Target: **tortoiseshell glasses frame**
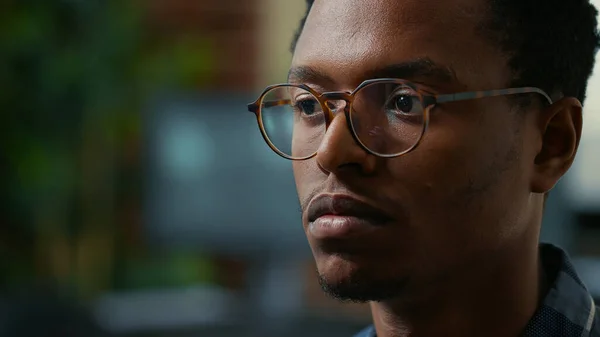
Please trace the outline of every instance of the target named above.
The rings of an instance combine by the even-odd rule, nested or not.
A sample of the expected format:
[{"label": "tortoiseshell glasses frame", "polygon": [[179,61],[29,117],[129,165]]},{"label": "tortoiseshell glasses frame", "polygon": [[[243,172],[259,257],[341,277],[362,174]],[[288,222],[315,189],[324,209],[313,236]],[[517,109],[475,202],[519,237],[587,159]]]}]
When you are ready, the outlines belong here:
[{"label": "tortoiseshell glasses frame", "polygon": [[[306,91],[316,98],[325,116],[325,133],[334,118],[334,111],[328,101],[346,101],[344,112],[348,127],[354,139],[364,150],[373,155],[386,158],[398,157],[413,151],[421,142],[428,128],[431,109],[439,104],[491,97],[522,94],[540,94],[551,106],[552,100],[548,94],[541,89],[534,87],[526,87],[456,93],[450,94],[433,94],[429,93],[410,81],[392,78],[380,78],[363,81],[353,92],[337,91],[321,93],[304,84],[294,84],[286,83],[273,85],[266,87],[258,98],[253,102],[248,104],[248,110],[255,114],[261,134],[268,145],[272,150],[282,157],[291,160],[305,160],[313,157],[317,154],[317,150],[307,155],[295,157],[278,149],[271,140],[266,130],[262,112],[263,108],[269,108],[288,105],[292,103],[292,99],[279,99],[265,102],[265,97],[275,90],[283,88],[297,88]],[[419,100],[423,115],[422,129],[416,141],[409,147],[401,152],[389,154],[377,152],[367,146],[359,137],[352,119],[352,105],[358,92],[365,87],[379,83],[405,86],[413,90],[414,97]]]}]

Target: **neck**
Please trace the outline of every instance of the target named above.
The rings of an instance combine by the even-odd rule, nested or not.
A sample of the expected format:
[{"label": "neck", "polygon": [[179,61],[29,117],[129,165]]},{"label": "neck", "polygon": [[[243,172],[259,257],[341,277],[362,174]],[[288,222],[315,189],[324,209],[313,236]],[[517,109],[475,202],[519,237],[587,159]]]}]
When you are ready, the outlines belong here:
[{"label": "neck", "polygon": [[544,277],[539,258],[536,235],[535,241],[521,242],[515,247],[507,247],[500,258],[488,258],[476,268],[472,268],[467,272],[450,279],[444,280],[442,287],[429,295],[421,297],[417,300],[380,302],[370,304],[378,337],[423,336],[489,336],[519,336],[534,313],[545,291]]}]

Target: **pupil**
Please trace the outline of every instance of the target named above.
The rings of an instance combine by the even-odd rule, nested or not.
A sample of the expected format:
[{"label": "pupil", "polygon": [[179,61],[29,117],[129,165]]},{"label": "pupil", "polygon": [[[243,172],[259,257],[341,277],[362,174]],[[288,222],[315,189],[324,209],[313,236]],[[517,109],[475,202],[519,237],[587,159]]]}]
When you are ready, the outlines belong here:
[{"label": "pupil", "polygon": [[400,111],[405,112],[409,112],[411,111],[413,106],[412,101],[412,99],[408,96],[399,96],[396,100],[396,106]]}]

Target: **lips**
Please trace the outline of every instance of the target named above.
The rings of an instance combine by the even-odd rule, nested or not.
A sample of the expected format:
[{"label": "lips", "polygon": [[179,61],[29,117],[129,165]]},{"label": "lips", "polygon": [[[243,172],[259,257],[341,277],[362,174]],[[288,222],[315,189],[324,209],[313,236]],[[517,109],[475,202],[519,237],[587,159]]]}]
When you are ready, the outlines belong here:
[{"label": "lips", "polygon": [[321,217],[326,215],[352,217],[363,219],[367,219],[371,221],[375,224],[382,224],[392,219],[385,211],[349,196],[345,195],[320,195],[314,199],[310,204],[307,211],[308,221],[312,222]]},{"label": "lips", "polygon": [[349,196],[345,195],[320,195],[311,202],[307,211],[307,218],[309,226],[309,231],[315,239],[342,238],[361,235],[374,231],[383,226],[392,219],[390,215],[384,211],[376,207]]}]

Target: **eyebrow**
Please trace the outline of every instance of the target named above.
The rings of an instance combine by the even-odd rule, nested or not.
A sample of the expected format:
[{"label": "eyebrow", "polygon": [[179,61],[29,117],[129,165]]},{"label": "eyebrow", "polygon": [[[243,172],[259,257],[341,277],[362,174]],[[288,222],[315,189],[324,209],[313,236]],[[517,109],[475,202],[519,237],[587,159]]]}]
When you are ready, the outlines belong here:
[{"label": "eyebrow", "polygon": [[331,77],[324,73],[312,67],[308,66],[299,66],[290,68],[288,75],[288,82],[296,81],[297,82],[311,82],[315,83],[330,84],[335,82]]},{"label": "eyebrow", "polygon": [[[459,82],[455,72],[451,67],[439,65],[429,58],[421,58],[409,61],[390,65],[365,72],[364,80],[378,78],[395,78],[409,80],[424,78],[444,83]],[[324,84],[331,84],[335,83],[332,77],[321,71],[315,68],[307,66],[291,67],[288,73],[288,81],[300,82],[304,83],[306,82]]]}]

